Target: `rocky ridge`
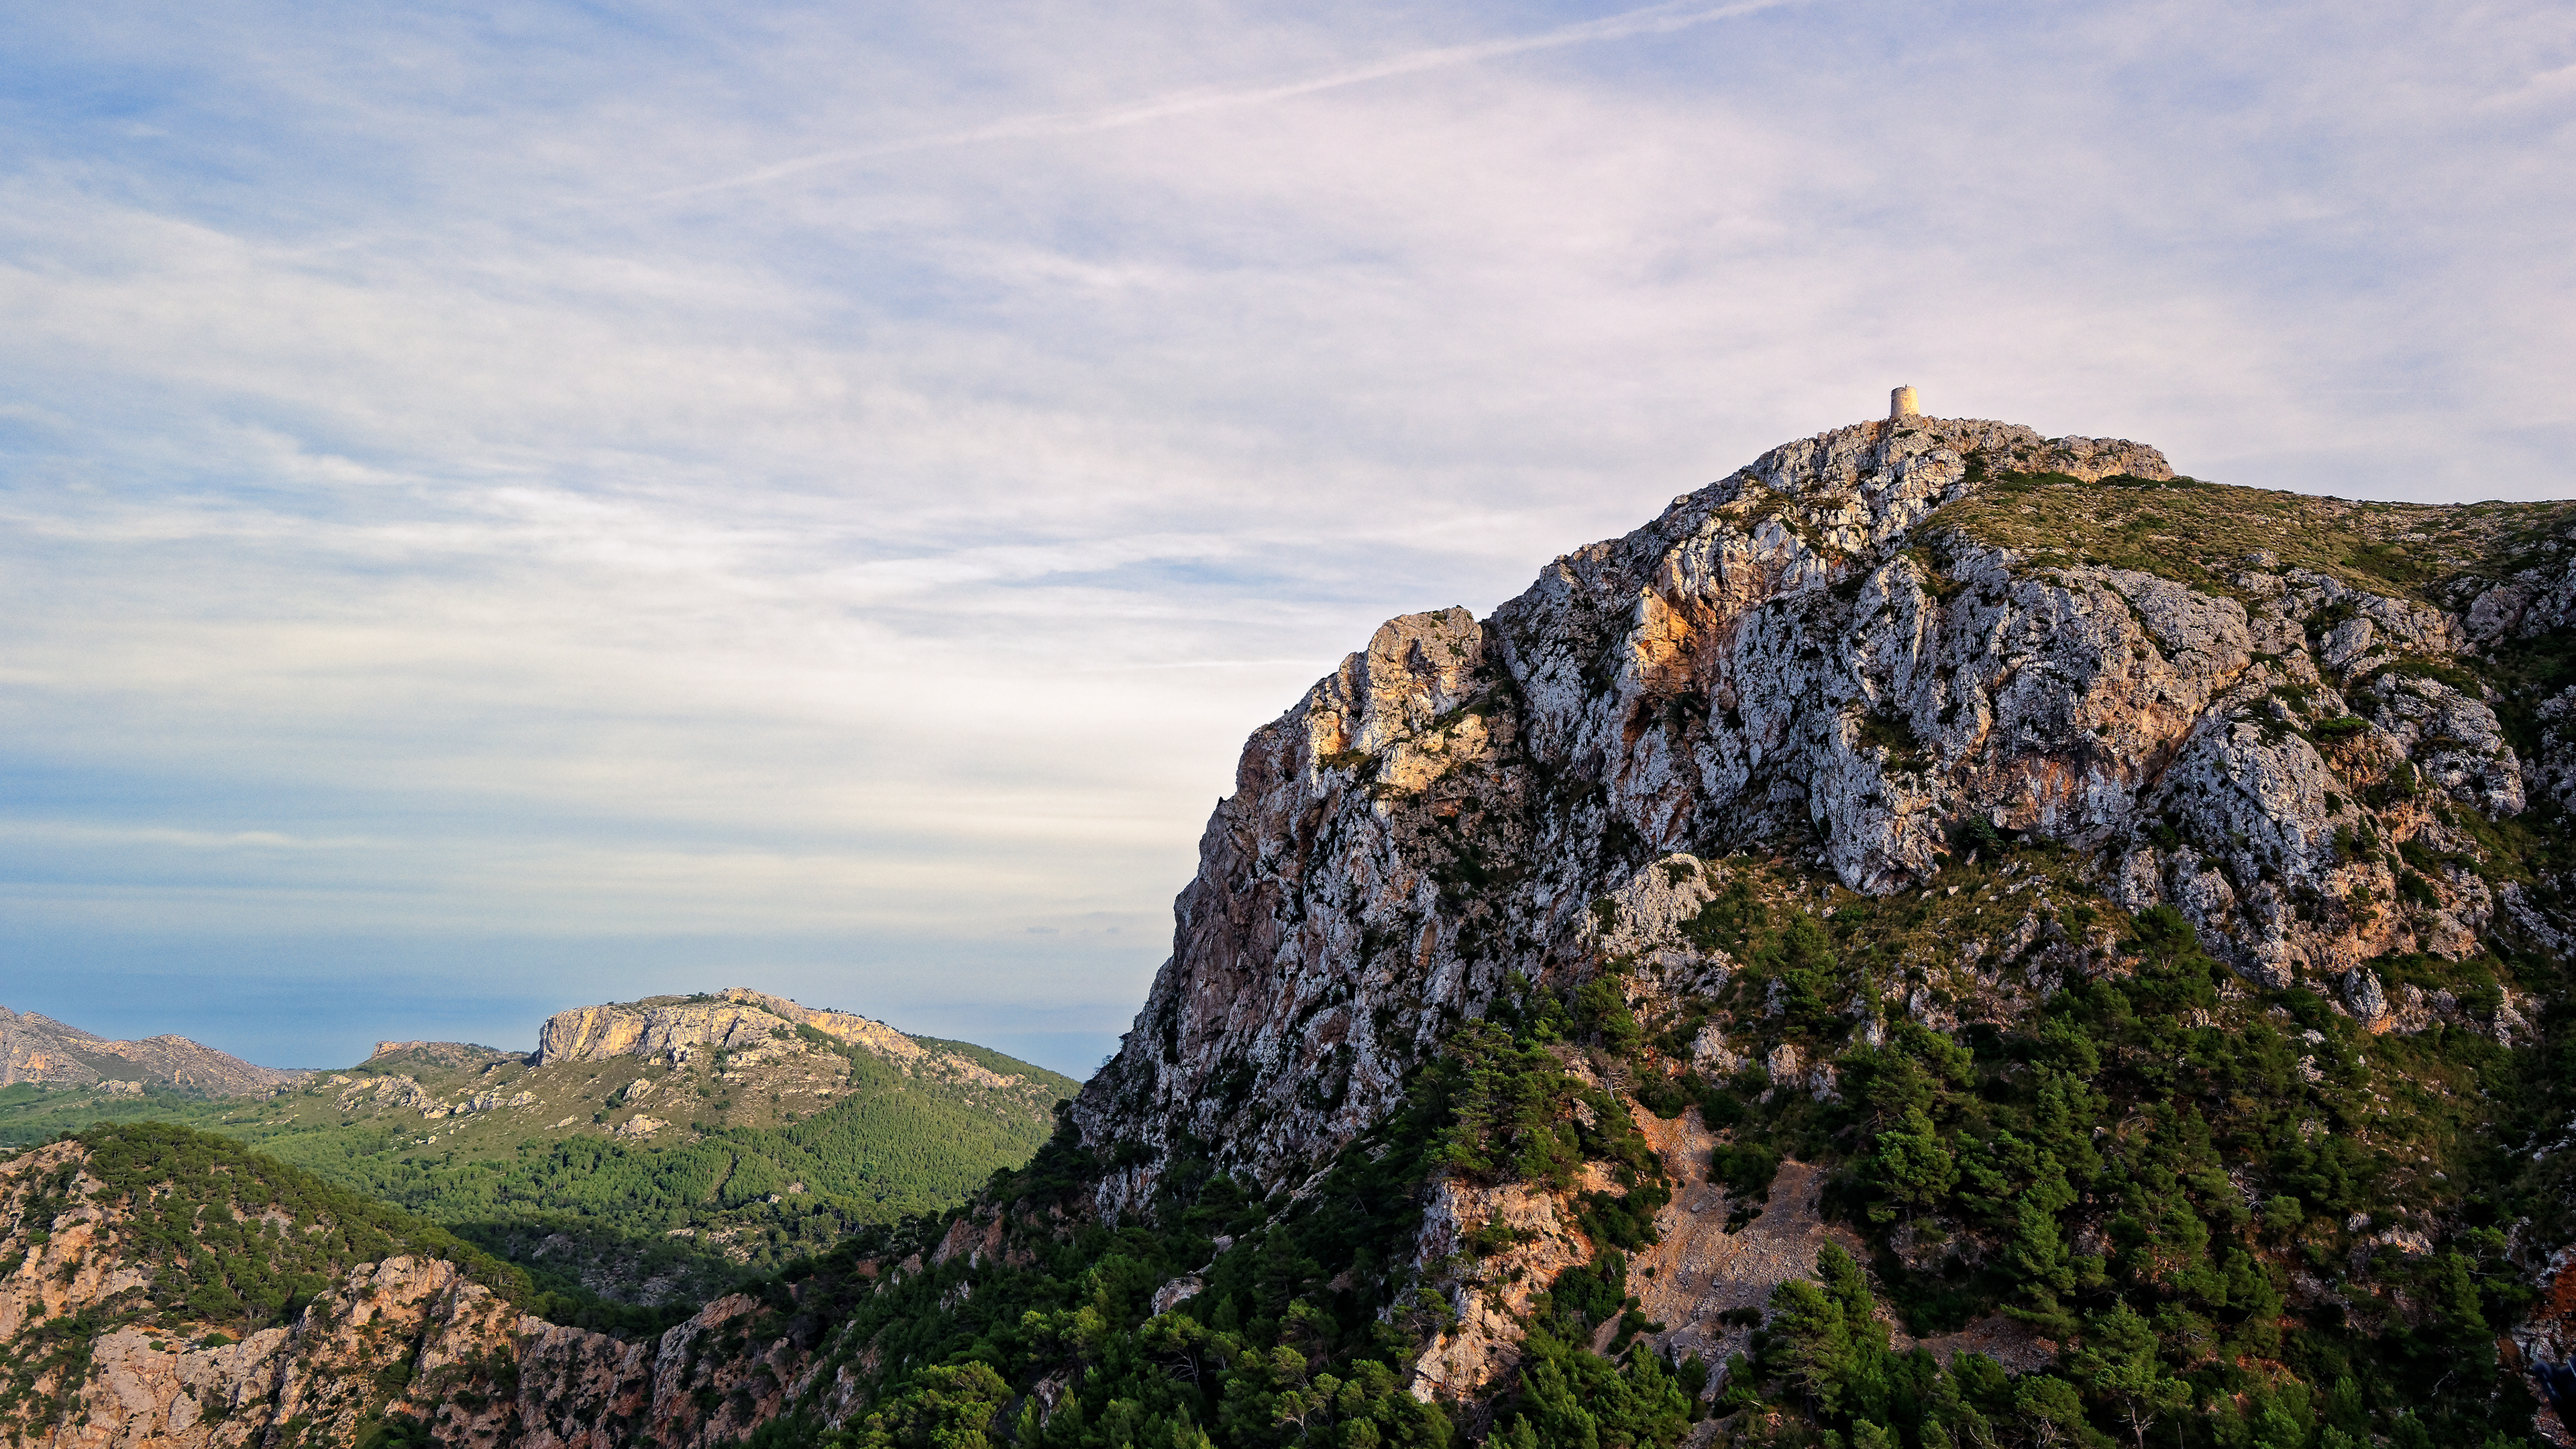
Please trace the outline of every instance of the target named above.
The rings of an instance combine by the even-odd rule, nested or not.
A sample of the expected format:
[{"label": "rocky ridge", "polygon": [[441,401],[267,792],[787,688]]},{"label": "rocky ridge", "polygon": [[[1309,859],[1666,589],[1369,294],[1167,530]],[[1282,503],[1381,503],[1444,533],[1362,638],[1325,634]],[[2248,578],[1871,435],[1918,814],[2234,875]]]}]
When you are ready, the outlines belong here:
[{"label": "rocky ridge", "polygon": [[536,1052],[523,1054],[463,1043],[385,1040],[358,1069],[306,1075],[272,1091],[271,1113],[293,1113],[309,1100],[353,1121],[417,1115],[423,1127],[419,1146],[453,1141],[471,1120],[489,1117],[497,1130],[648,1141],[678,1123],[767,1125],[828,1108],[858,1089],[844,1051],[855,1048],[914,1081],[985,1093],[997,1112],[1042,1114],[1066,1083],[1045,1073],[997,1071],[948,1044],[926,1043],[864,1016],[803,1007],[785,998],[738,987],[715,993],[570,1008],[545,1019]]},{"label": "rocky ridge", "polygon": [[91,1087],[131,1093],[148,1084],[212,1096],[245,1095],[292,1083],[309,1075],[305,1071],[261,1067],[179,1036],[161,1035],[138,1041],[110,1040],[36,1013],[19,1013],[0,1006],[0,1088],[23,1082],[62,1087]]},{"label": "rocky ridge", "polygon": [[708,997],[658,997],[634,1003],[575,1008],[550,1016],[541,1031],[535,1066],[633,1056],[674,1067],[689,1064],[702,1048],[742,1067],[770,1057],[796,1055],[812,1048],[798,1028],[863,1049],[898,1066],[908,1075],[993,1088],[1026,1087],[1029,1077],[995,1072],[965,1054],[929,1046],[879,1021],[850,1013],[804,1007],[788,999],[737,986]]}]

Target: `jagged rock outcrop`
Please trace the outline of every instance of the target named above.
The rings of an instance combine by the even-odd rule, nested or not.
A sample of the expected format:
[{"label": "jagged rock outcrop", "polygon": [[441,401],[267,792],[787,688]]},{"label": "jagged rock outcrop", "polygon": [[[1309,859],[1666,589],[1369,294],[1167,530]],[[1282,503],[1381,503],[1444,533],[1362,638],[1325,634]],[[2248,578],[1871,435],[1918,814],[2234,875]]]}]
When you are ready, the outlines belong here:
[{"label": "jagged rock outcrop", "polygon": [[161,1035],[137,1041],[110,1040],[36,1013],[18,1013],[0,1006],[0,1087],[27,1081],[57,1086],[90,1087],[117,1082],[109,1091],[147,1083],[215,1096],[248,1095],[304,1079],[309,1072],[258,1066],[177,1035]]},{"label": "jagged rock outcrop", "polygon": [[[1880,895],[1919,886],[1980,830],[2060,841],[2097,860],[2099,885],[2125,908],[2174,903],[2211,948],[2256,983],[2332,985],[2390,952],[2470,952],[2498,906],[2475,868],[2474,826],[2523,809],[2525,773],[2478,684],[2444,665],[2467,648],[2576,619],[2576,570],[2528,572],[2460,614],[2319,554],[2311,565],[2260,547],[2204,563],[2211,541],[2156,534],[2162,515],[2134,508],[2088,545],[2050,521],[2176,474],[2154,448],[1973,420],[1909,419],[1848,427],[1785,446],[1673,504],[1638,532],[1569,553],[1485,621],[1457,609],[1398,618],[1244,747],[1233,791],[1208,822],[1198,875],[1177,901],[1174,949],[1125,1043],[1073,1108],[1086,1141],[1150,1149],[1101,1189],[1111,1210],[1147,1191],[1172,1150],[1204,1151],[1271,1184],[1293,1181],[1386,1111],[1407,1071],[1450,1024],[1482,1013],[1505,977],[1590,972],[1605,953],[1708,976],[1727,963],[1694,958],[1657,894],[1709,888],[1655,876],[1651,862],[1761,846],[1810,852],[1849,888]],[[2302,500],[2310,531],[2383,527],[2330,500]],[[2576,749],[2557,744],[2535,769],[2536,788],[2567,790]],[[2028,942],[2060,928],[2034,912]]]}]

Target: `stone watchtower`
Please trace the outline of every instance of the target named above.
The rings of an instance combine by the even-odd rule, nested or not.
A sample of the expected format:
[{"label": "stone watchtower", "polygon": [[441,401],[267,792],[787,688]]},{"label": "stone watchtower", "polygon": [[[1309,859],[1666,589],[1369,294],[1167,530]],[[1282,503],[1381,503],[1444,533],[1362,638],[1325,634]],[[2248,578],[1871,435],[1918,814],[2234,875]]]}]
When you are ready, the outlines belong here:
[{"label": "stone watchtower", "polygon": [[1891,421],[1920,417],[1917,393],[1914,387],[1907,385],[1892,389],[1889,416]]}]

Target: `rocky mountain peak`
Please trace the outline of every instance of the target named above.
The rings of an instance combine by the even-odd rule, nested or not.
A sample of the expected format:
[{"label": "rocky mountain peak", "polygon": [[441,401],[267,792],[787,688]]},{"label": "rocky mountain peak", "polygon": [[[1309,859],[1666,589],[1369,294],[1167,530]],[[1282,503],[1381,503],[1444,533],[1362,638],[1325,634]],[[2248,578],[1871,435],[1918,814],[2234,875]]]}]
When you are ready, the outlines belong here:
[{"label": "rocky mountain peak", "polygon": [[2558,619],[2548,568],[2516,584],[2503,551],[2534,522],[2473,508],[2350,504],[2183,479],[2155,447],[1979,420],[1905,417],[1853,425],[1775,448],[1628,535],[1569,552],[1485,620],[1459,608],[1398,617],[1250,741],[1202,840],[1200,872],[1176,904],[1175,946],[1130,1034],[1073,1112],[1087,1141],[1150,1149],[1102,1189],[1111,1208],[1150,1188],[1161,1157],[1203,1151],[1271,1183],[1295,1180],[1387,1110],[1406,1072],[1449,1027],[1483,1014],[1504,980],[1577,981],[1606,969],[1597,903],[1635,902],[1662,862],[1762,852],[1864,896],[1923,889],[1953,861],[2008,839],[2055,843],[2080,881],[2131,911],[2174,904],[2215,954],[2261,985],[2312,982],[2341,1001],[2386,1004],[2369,962],[2392,953],[2460,954],[2519,897],[2467,866],[2483,828],[2524,808],[2524,769],[2484,688],[2458,666],[2473,637],[2456,609],[2486,597],[2485,619]]},{"label": "rocky mountain peak", "polygon": [[711,994],[649,997],[636,1002],[572,1008],[550,1016],[541,1029],[534,1066],[630,1057],[671,1066],[683,1066],[702,1053],[723,1055],[739,1068],[769,1058],[805,1055],[817,1044],[799,1034],[808,1032],[864,1050],[912,1076],[1009,1090],[1039,1085],[1021,1074],[998,1072],[970,1053],[911,1037],[882,1022],[853,1013],[805,1007],[789,999],[739,986]]},{"label": "rocky mountain peak", "polygon": [[2079,437],[2045,438],[2027,426],[1984,420],[1907,417],[1851,425],[1773,448],[1727,479],[1690,498],[1715,504],[1736,503],[1758,488],[1792,504],[1791,513],[1827,547],[1849,553],[1862,553],[1897,537],[1936,509],[1971,493],[1988,477],[2006,473],[2059,475],[2086,482],[2117,475],[2164,482],[2175,475],[2160,450],[2140,443]]}]

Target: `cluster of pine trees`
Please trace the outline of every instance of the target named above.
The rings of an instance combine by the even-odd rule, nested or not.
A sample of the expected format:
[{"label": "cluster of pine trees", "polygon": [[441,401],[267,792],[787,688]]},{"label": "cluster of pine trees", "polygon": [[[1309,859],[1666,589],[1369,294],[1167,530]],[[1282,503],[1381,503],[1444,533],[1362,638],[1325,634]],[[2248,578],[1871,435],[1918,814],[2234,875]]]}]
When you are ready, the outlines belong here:
[{"label": "cluster of pine trees", "polygon": [[[1759,1068],[1714,1081],[1674,1068],[1699,1018],[1639,1023],[1610,977],[1560,996],[1515,980],[1485,1021],[1463,1024],[1409,1086],[1404,1108],[1338,1158],[1320,1189],[1267,1201],[1197,1162],[1177,1163],[1142,1221],[1049,1232],[1044,1206],[1072,1202],[1105,1167],[1063,1133],[1025,1171],[996,1175],[984,1201],[1009,1206],[1022,1266],[950,1262],[883,1285],[861,1272],[935,1239],[938,1222],[875,1231],[796,1271],[840,1314],[817,1348],[874,1367],[875,1411],[832,1441],[846,1445],[1134,1445],[1443,1444],[1466,1437],[1519,1446],[1670,1446],[1708,1415],[1726,1416],[1734,1442],[1857,1449],[2120,1443],[2288,1449],[2528,1444],[2535,1404],[2495,1343],[2529,1297],[2505,1229],[2566,1207],[2512,1148],[2566,1114],[2576,1059],[2458,1027],[2373,1037],[2310,993],[2250,991],[2207,957],[2169,907],[2129,921],[2119,970],[2066,982],[2024,1019],[1944,1035],[1904,1021],[1855,1046],[1849,936],[1740,892],[1711,908],[1744,970],[1737,1003],[1782,1002],[1744,1015],[1837,1068],[1838,1096],[1773,1089]],[[1600,1078],[1639,1081],[1636,1099],[1667,1117],[1695,1107],[1723,1131],[1710,1168],[1746,1220],[1785,1157],[1830,1165],[1825,1209],[1870,1247],[1862,1257],[1826,1249],[1815,1276],[1777,1289],[1746,1352],[1721,1365],[1662,1358],[1626,1280],[1629,1252],[1650,1246],[1671,1185],[1620,1100],[1565,1070],[1588,1052]],[[1616,1186],[1573,1199],[1599,1255],[1549,1285],[1507,1390],[1473,1413],[1422,1405],[1404,1392],[1415,1356],[1448,1322],[1448,1306],[1403,1259],[1436,1175],[1572,1189],[1586,1162],[1606,1165]],[[2056,1348],[2047,1370],[2015,1375],[1985,1356],[1897,1350],[1889,1323],[1927,1337],[2000,1312]],[[2497,956],[2440,970],[2502,974],[2554,1001],[2551,962]],[[1195,1271],[1206,1287],[1165,1314],[1149,1312],[1155,1287]],[[2411,1223],[2426,1236],[2395,1245],[2368,1236],[2371,1223]],[[1509,1247],[1498,1226],[1469,1236],[1470,1254]]]}]

